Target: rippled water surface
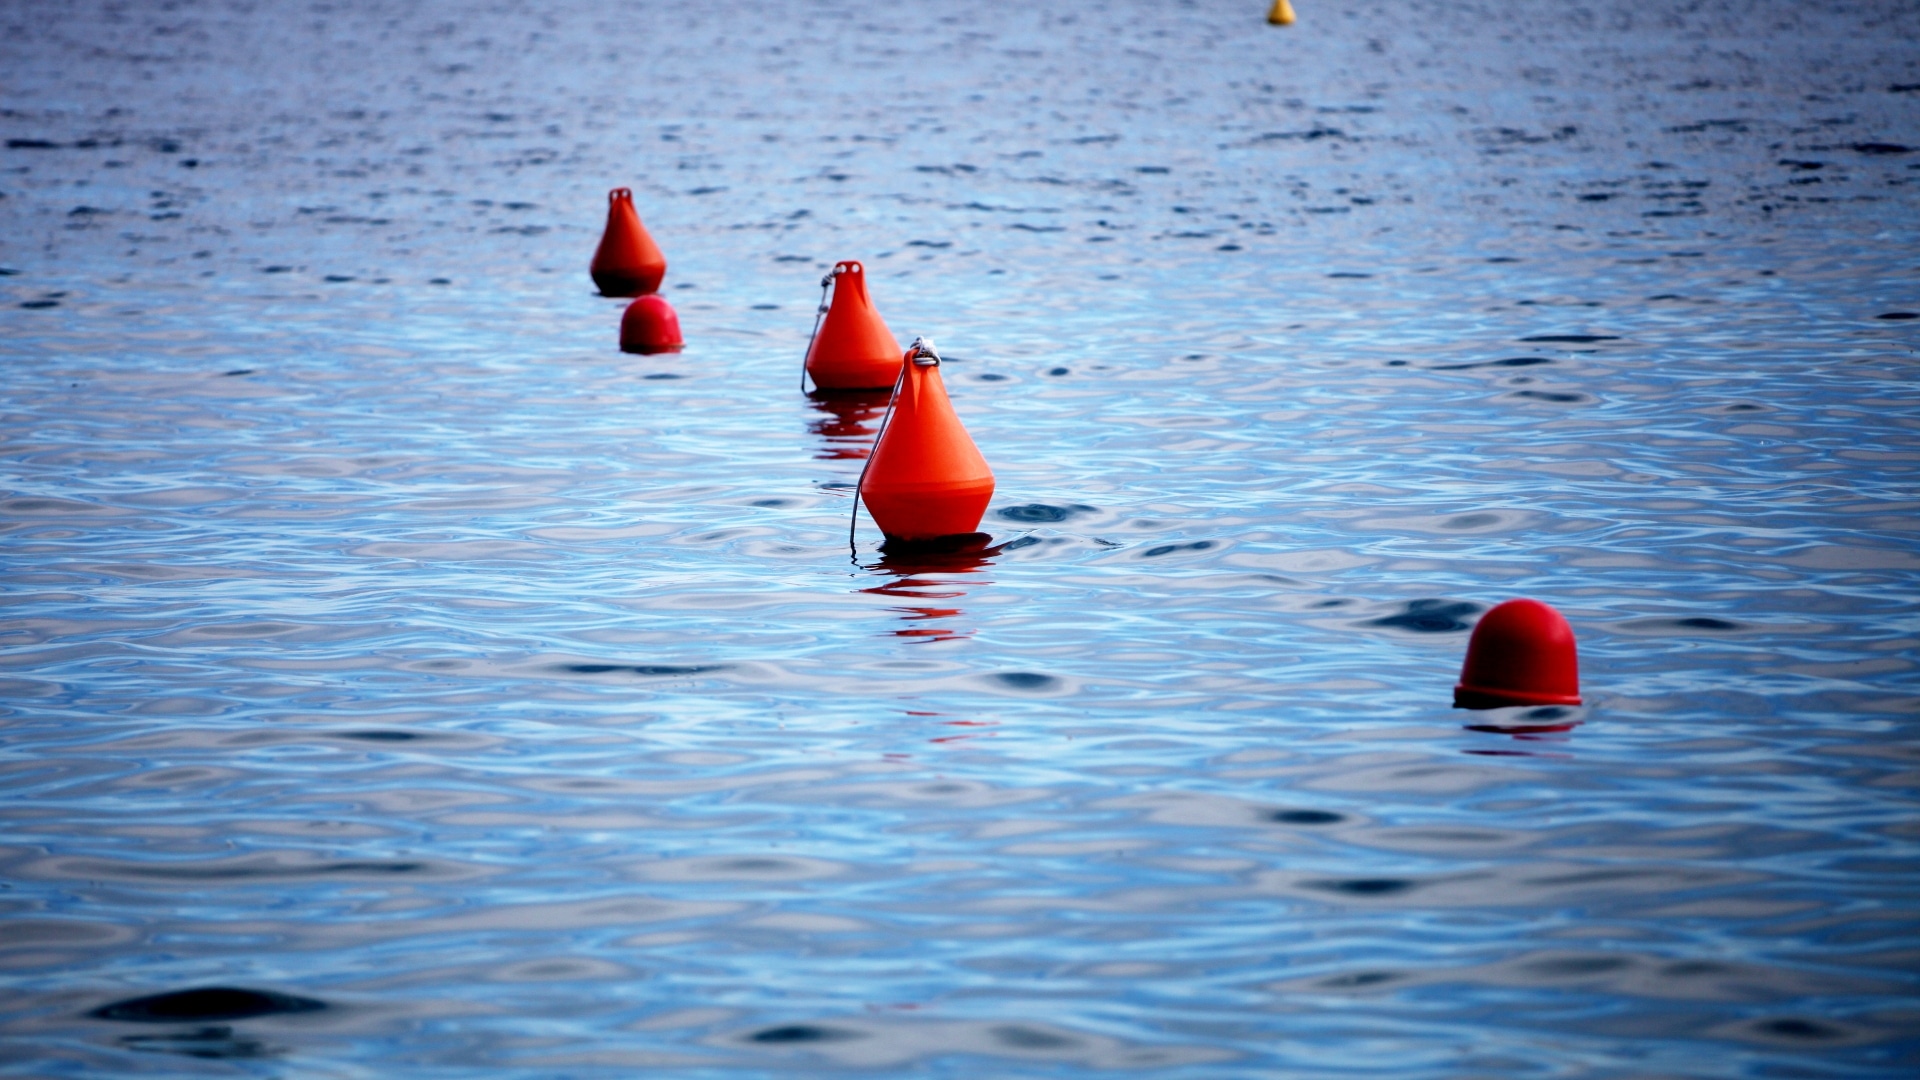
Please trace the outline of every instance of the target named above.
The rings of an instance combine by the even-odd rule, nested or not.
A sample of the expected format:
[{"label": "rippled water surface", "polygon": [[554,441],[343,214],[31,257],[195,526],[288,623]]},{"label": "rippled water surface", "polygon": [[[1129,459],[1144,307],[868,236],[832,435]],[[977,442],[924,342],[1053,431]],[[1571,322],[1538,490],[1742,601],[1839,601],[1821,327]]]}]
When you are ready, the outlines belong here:
[{"label": "rippled water surface", "polygon": [[[12,1076],[1178,1076],[1898,1076],[1920,1066],[1918,743],[1920,10],[1910,3],[1297,4],[1297,26],[1268,28],[1262,3],[105,4],[5,5],[1,167],[0,1074]],[[848,557],[848,497],[884,402],[804,397],[795,384],[823,268],[857,257],[894,332],[938,339],[955,405],[999,476],[982,551],[886,553],[866,520]],[[1579,634],[1586,708],[1467,712],[1448,707],[1470,626],[1490,604],[1521,594],[1558,606]],[[585,271],[614,185],[634,187],[691,345],[680,355],[627,357]]]}]

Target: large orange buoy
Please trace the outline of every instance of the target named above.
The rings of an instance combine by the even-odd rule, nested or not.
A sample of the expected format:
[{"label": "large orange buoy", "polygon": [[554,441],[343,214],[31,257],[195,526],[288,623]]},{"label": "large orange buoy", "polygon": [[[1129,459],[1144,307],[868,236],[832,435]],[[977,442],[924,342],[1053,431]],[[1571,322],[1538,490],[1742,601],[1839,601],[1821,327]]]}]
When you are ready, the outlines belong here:
[{"label": "large orange buoy", "polygon": [[809,346],[805,360],[805,371],[820,389],[883,389],[893,386],[900,372],[901,352],[898,343],[874,307],[866,289],[863,265],[856,261],[837,262],[822,286],[832,284],[832,298]]},{"label": "large orange buoy", "polygon": [[1549,605],[1522,597],[1497,604],[1474,626],[1454,699],[1455,707],[1479,709],[1519,706],[1580,705],[1576,640],[1565,618]]},{"label": "large orange buoy", "polygon": [[939,371],[940,359],[930,342],[918,338],[903,357],[892,409],[856,488],[874,520],[889,539],[917,542],[975,532],[995,489],[993,473],[953,410]]},{"label": "large orange buoy", "polygon": [[631,190],[625,187],[612,189],[609,194],[609,209],[606,227],[590,266],[591,276],[603,295],[611,297],[629,297],[653,293],[658,289],[666,270],[665,257],[642,224],[633,203]]}]

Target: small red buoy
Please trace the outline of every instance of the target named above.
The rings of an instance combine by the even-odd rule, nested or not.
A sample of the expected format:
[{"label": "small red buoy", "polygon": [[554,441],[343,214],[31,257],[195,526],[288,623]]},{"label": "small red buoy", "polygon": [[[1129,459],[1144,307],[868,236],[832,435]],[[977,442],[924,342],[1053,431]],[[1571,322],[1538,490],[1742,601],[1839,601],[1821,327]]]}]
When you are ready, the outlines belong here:
[{"label": "small red buoy", "polygon": [[819,323],[805,358],[805,369],[819,389],[883,389],[893,386],[900,372],[901,348],[873,305],[866,289],[863,265],[856,261],[838,261],[828,276],[833,294],[823,320]]},{"label": "small red buoy", "polygon": [[1488,611],[1473,629],[1459,682],[1454,691],[1454,707],[1480,709],[1514,706],[1581,705],[1575,636],[1566,620],[1554,608],[1535,600],[1522,598],[1505,601]]},{"label": "small red buoy", "polygon": [[625,187],[612,189],[609,194],[609,210],[606,226],[590,267],[591,276],[603,295],[611,297],[628,297],[653,293],[658,289],[666,270],[665,257],[642,224],[633,204],[631,190]]},{"label": "small red buoy", "polygon": [[874,520],[890,540],[920,542],[975,532],[994,491],[994,475],[953,409],[938,369],[940,362],[931,342],[918,338],[903,356],[891,413],[870,456],[857,488]]},{"label": "small red buoy", "polygon": [[620,347],[623,352],[649,354],[680,351],[684,344],[677,315],[666,299],[656,293],[639,297],[628,306],[621,320]]}]

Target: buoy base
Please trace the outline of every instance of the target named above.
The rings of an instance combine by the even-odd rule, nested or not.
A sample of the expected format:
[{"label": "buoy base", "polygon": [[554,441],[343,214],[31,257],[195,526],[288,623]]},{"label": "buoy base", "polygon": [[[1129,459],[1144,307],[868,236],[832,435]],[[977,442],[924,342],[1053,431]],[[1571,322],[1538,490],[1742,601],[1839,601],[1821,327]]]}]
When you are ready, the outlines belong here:
[{"label": "buoy base", "polygon": [[1578,706],[1582,704],[1580,695],[1476,688],[1459,683],[1454,689],[1454,708],[1487,709],[1522,706]]},{"label": "buoy base", "polygon": [[978,481],[932,485],[923,489],[899,488],[883,491],[863,491],[862,496],[872,517],[890,542],[921,543],[975,533],[994,491],[994,482],[991,477]]},{"label": "buoy base", "polygon": [[831,362],[807,366],[807,373],[818,390],[833,391],[890,390],[898,380],[901,364],[898,356],[871,360],[855,360],[837,359]]},{"label": "buoy base", "polygon": [[657,270],[626,271],[606,270],[593,270],[591,275],[602,296],[613,298],[635,297],[656,292],[664,276],[664,266]]},{"label": "buoy base", "polygon": [[653,355],[667,353],[677,353],[683,351],[685,344],[657,345],[647,345],[623,343],[619,348],[623,353],[645,355]]}]

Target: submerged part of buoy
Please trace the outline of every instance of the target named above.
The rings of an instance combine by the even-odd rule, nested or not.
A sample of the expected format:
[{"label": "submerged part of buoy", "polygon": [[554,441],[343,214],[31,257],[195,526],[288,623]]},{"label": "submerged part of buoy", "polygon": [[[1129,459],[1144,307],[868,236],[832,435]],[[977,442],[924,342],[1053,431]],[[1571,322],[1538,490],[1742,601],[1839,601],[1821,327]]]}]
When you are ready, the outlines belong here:
[{"label": "submerged part of buoy", "polygon": [[1295,16],[1289,0],[1274,0],[1267,17],[1268,24],[1280,26],[1288,26],[1294,24]]},{"label": "submerged part of buoy", "polygon": [[620,347],[623,352],[649,354],[680,351],[684,344],[676,312],[665,298],[657,294],[642,295],[629,305],[622,317],[620,333]]},{"label": "submerged part of buoy", "polygon": [[1522,598],[1505,601],[1486,613],[1472,631],[1461,676],[1454,693],[1454,707],[1481,709],[1515,706],[1581,705],[1575,636],[1566,620],[1554,608],[1535,600]]},{"label": "submerged part of buoy", "polygon": [[882,389],[893,386],[900,374],[901,348],[873,305],[867,292],[862,264],[856,261],[837,262],[822,283],[824,289],[830,282],[833,293],[817,326],[805,358],[805,371],[818,387],[825,390]]},{"label": "submerged part of buoy", "polygon": [[603,295],[611,297],[629,297],[653,293],[658,289],[666,270],[665,257],[642,224],[633,203],[630,188],[615,188],[610,191],[607,223],[590,267],[591,276]]},{"label": "submerged part of buoy", "polygon": [[995,489],[992,471],[955,413],[939,372],[940,360],[931,342],[917,338],[902,359],[892,407],[856,489],[874,520],[890,541],[921,542],[975,532]]}]

